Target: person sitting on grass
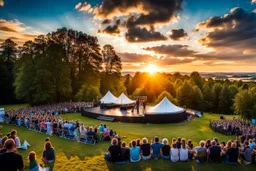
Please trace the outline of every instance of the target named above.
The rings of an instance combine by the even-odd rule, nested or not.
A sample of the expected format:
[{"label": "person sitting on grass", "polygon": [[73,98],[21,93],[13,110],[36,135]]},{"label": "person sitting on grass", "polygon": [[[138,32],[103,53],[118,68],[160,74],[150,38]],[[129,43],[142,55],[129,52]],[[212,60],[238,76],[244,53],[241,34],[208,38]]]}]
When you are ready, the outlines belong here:
[{"label": "person sitting on grass", "polygon": [[120,157],[120,161],[123,162],[129,161],[130,157],[130,151],[128,147],[126,147],[126,143],[124,142],[121,143]]},{"label": "person sitting on grass", "polygon": [[176,143],[174,143],[173,142],[172,147],[170,151],[170,158],[172,162],[176,162],[179,161],[179,150],[176,146]]},{"label": "person sitting on grass", "polygon": [[162,158],[165,159],[170,159],[170,145],[168,143],[168,139],[164,138],[162,141],[163,146],[162,147]]},{"label": "person sitting on grass", "polygon": [[19,137],[17,135],[17,131],[16,130],[12,130],[10,134],[10,137],[8,138],[11,138],[15,140],[16,146],[17,147],[19,147],[21,145]]},{"label": "person sitting on grass", "polygon": [[140,151],[140,147],[138,146],[137,145],[135,140],[133,140],[131,141],[130,156],[130,161],[133,162],[139,162],[141,159]]},{"label": "person sitting on grass", "polygon": [[13,139],[10,139],[6,140],[4,145],[7,151],[5,153],[1,154],[0,155],[0,170],[3,171],[24,171],[24,165],[23,160],[21,155],[15,152],[16,150],[16,144],[14,140]]},{"label": "person sitting on grass", "polygon": [[176,143],[176,146],[179,150],[181,147],[181,138],[179,136]]},{"label": "person sitting on grass", "polygon": [[91,127],[89,127],[89,130],[86,135],[87,135],[87,138],[89,136],[94,137],[95,135],[94,131],[93,133],[93,128]]},{"label": "person sitting on grass", "polygon": [[150,144],[148,143],[148,139],[144,137],[142,140],[142,143],[140,147],[141,148],[142,158],[144,160],[149,160],[151,158],[150,149]]},{"label": "person sitting on grass", "polygon": [[238,162],[239,151],[238,150],[236,147],[236,143],[232,143],[231,146],[232,147],[228,149],[226,153],[226,164],[237,164]]},{"label": "person sitting on grass", "polygon": [[240,155],[241,159],[245,165],[250,164],[251,164],[252,160],[252,158],[253,148],[252,150],[249,146],[249,142],[247,141],[245,141],[244,144],[244,148],[242,152],[241,153],[241,157]]},{"label": "person sitting on grass", "polygon": [[209,147],[211,147],[211,141],[212,140],[208,139],[207,138],[205,146],[208,150]]},{"label": "person sitting on grass", "polygon": [[2,138],[0,150],[0,154],[5,153],[7,150],[4,145],[6,141],[7,139],[8,141],[8,137],[6,136],[5,136]]},{"label": "person sitting on grass", "polygon": [[188,159],[191,160],[192,160],[193,156],[193,147],[194,147],[192,143],[192,140],[189,139],[187,145],[188,150],[189,149]]},{"label": "person sitting on grass", "polygon": [[188,159],[188,154],[189,152],[187,147],[186,146],[186,141],[183,137],[181,140],[181,146],[179,154],[180,152],[180,161],[187,161]]},{"label": "person sitting on grass", "polygon": [[201,140],[199,144],[200,146],[195,147],[195,159],[197,163],[204,163],[207,159],[207,148],[205,146],[205,141]]},{"label": "person sitting on grass", "polygon": [[214,140],[212,140],[211,143],[211,147],[209,147],[208,152],[209,158],[209,162],[221,162],[221,150],[220,146],[218,146],[216,141]]},{"label": "person sitting on grass", "polygon": [[154,139],[154,143],[151,144],[152,154],[151,153],[152,158],[156,159],[156,160],[160,158],[161,156],[161,149],[163,146],[163,144],[159,143],[159,137],[156,136]]},{"label": "person sitting on grass", "polygon": [[29,171],[38,171],[39,169],[38,163],[36,159],[36,153],[33,151],[31,151],[28,156],[29,162],[29,169],[28,167]]},{"label": "person sitting on grass", "polygon": [[45,149],[43,153],[42,160],[46,167],[50,167],[50,170],[52,170],[54,166],[54,163],[56,159],[56,154],[55,150],[52,146],[51,142],[49,141],[47,141],[44,146],[44,150]]},{"label": "person sitting on grass", "polygon": [[120,147],[118,145],[118,140],[115,138],[113,138],[111,142],[111,145],[109,146],[108,153],[105,154],[105,157],[108,161],[109,160],[113,162],[117,162],[119,161],[120,153]]}]

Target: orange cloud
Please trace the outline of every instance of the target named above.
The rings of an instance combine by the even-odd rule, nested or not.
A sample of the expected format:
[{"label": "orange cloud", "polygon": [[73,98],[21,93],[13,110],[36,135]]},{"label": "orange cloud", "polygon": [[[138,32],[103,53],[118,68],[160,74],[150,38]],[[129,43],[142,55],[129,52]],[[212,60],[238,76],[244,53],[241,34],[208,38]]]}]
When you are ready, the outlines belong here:
[{"label": "orange cloud", "polygon": [[0,6],[4,6],[4,1],[2,0],[0,0]]},{"label": "orange cloud", "polygon": [[37,37],[39,33],[33,32],[34,33],[29,33],[29,27],[22,23],[17,20],[8,20],[0,19],[0,42],[2,42],[4,40],[9,38],[14,40],[17,44],[22,45],[25,41],[32,40]]}]

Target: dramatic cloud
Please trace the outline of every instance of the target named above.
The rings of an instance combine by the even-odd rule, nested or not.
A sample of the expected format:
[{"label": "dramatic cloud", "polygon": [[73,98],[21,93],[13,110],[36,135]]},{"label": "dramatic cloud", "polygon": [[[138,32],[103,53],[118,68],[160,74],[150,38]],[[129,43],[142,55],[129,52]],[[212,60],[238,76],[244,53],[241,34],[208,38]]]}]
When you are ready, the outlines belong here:
[{"label": "dramatic cloud", "polygon": [[156,59],[156,58],[150,55],[145,54],[129,53],[117,53],[117,55],[121,57],[123,63],[124,62],[135,62],[139,63],[151,61]]},{"label": "dramatic cloud", "polygon": [[112,26],[108,26],[104,29],[102,31],[98,31],[106,34],[115,35],[119,35],[120,33],[119,24],[120,26],[120,19],[116,20],[116,23]]},{"label": "dramatic cloud", "polygon": [[0,42],[1,42],[6,39],[10,38],[11,39],[15,39],[15,42],[19,44],[23,44],[25,41],[34,39],[38,35],[30,34],[26,33],[26,32],[28,29],[28,27],[22,23],[17,20],[11,20],[7,21],[7,20],[0,19],[0,35],[2,35],[1,38]]},{"label": "dramatic cloud", "polygon": [[10,28],[6,26],[0,26],[0,31],[9,32],[17,32],[11,28]]},{"label": "dramatic cloud", "polygon": [[154,29],[152,28],[149,30],[148,30],[144,27],[145,28],[135,27],[130,27],[132,28],[128,28],[127,33],[126,32],[125,37],[128,42],[135,43],[149,42],[158,41],[163,41],[167,40],[167,38],[159,32],[154,31]]},{"label": "dramatic cloud", "polygon": [[[101,5],[93,7],[87,3],[82,4],[82,3],[77,4],[75,8],[80,11],[85,11],[90,12],[94,15],[94,19],[104,20],[101,25],[109,24],[111,18],[118,18],[126,21],[124,25],[126,30],[125,39],[129,42],[135,42],[142,43],[140,42],[161,41],[168,39],[161,33],[155,30],[154,25],[157,24],[166,24],[172,21],[177,19],[177,12],[182,10],[182,6],[183,0],[168,0],[159,2],[159,0],[103,0]],[[109,30],[117,32],[118,28],[114,25],[115,26],[108,26],[106,31]]]},{"label": "dramatic cloud", "polygon": [[105,19],[101,24],[101,25],[110,24],[112,21],[113,20]]},{"label": "dramatic cloud", "polygon": [[75,6],[75,10],[76,9],[79,11],[85,11],[89,13],[92,13],[93,11],[93,7],[92,9],[90,4],[86,2],[83,4],[81,2],[79,3]]},{"label": "dramatic cloud", "polygon": [[2,0],[0,0],[0,6],[4,6],[4,1]]},{"label": "dramatic cloud", "polygon": [[171,57],[163,57],[165,58],[160,58],[157,62],[158,65],[176,65],[180,64],[191,63],[195,61],[197,59],[195,58],[186,58],[182,59]]},{"label": "dramatic cloud", "polygon": [[188,36],[186,32],[185,33],[184,29],[172,29],[174,30],[170,30],[170,34],[169,37],[173,40],[179,40]]},{"label": "dramatic cloud", "polygon": [[255,43],[256,41],[256,12],[249,12],[241,8],[234,8],[230,10],[230,14],[227,14],[222,17],[218,16],[214,16],[207,20],[198,24],[197,27],[199,29],[206,29],[211,31],[202,37],[204,38],[199,39],[199,43],[206,47],[212,48],[219,51],[236,50],[241,50],[244,54],[251,53],[256,53]]},{"label": "dramatic cloud", "polygon": [[166,55],[172,57],[191,57],[198,53],[197,52],[193,50],[189,50],[188,47],[190,46],[186,45],[174,44],[176,45],[163,45],[159,46],[151,47],[144,48],[144,50],[156,52],[154,53],[159,54]]}]

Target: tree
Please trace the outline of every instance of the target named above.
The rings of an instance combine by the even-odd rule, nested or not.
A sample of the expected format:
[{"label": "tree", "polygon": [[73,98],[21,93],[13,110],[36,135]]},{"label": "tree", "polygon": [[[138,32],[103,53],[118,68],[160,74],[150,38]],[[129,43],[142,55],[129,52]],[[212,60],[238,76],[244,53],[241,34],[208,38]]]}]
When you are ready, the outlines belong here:
[{"label": "tree", "polygon": [[195,85],[197,85],[201,90],[204,82],[204,81],[200,74],[199,73],[194,71],[194,72],[191,73],[190,76],[191,81],[193,81]]},{"label": "tree", "polygon": [[108,44],[106,45],[104,45],[103,48],[102,52],[103,56],[103,62],[105,73],[110,74],[120,74],[120,73],[122,69],[121,59],[116,53],[113,46]]},{"label": "tree", "polygon": [[0,49],[2,49],[2,54],[0,54],[0,96],[3,98],[0,98],[0,104],[6,103],[10,103],[15,102],[15,97],[13,84],[14,80],[14,66],[16,59],[17,48],[17,44],[10,39],[7,39],[0,44]]},{"label": "tree", "polygon": [[243,117],[241,118],[251,119],[256,116],[256,93],[255,91],[247,90],[242,90],[235,96],[234,105],[234,109],[235,113],[240,115]]},{"label": "tree", "polygon": [[80,90],[76,95],[76,97],[75,95],[77,101],[97,101],[97,98],[101,96],[99,90],[99,86],[88,85],[84,84]]},{"label": "tree", "polygon": [[173,102],[172,103],[177,105],[177,100],[169,93],[170,92],[164,91],[160,94],[159,95],[156,100],[156,103],[158,103],[164,99],[162,98],[166,98],[165,97],[169,99],[169,101]]},{"label": "tree", "polygon": [[130,74],[127,74],[125,77],[124,85],[125,85],[127,92],[128,95],[130,95],[134,92],[132,92],[132,86],[131,88],[132,84],[132,78]]},{"label": "tree", "polygon": [[218,112],[219,110],[219,103],[220,95],[222,88],[222,84],[218,83],[215,83],[213,87],[213,99],[214,97],[213,101],[214,105],[213,103],[213,112]]},{"label": "tree", "polygon": [[232,101],[232,99],[230,99],[230,92],[229,88],[227,84],[224,84],[220,93],[219,102],[219,113],[226,114],[230,114],[231,112],[231,108],[230,101]]},{"label": "tree", "polygon": [[211,112],[213,110],[214,102],[214,95],[212,90],[209,86],[207,82],[205,82],[202,89],[203,95],[203,107],[204,111],[209,112]]}]

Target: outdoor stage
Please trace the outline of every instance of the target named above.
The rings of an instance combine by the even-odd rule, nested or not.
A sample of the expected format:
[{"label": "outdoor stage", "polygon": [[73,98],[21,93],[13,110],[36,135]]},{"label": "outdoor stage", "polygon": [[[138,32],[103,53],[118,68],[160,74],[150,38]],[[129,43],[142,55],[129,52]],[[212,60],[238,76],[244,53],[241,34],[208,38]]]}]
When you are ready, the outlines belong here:
[{"label": "outdoor stage", "polygon": [[[138,114],[135,108],[133,112],[132,113],[132,109],[122,110],[119,109],[121,108],[103,109],[99,108],[101,107],[85,108],[81,113],[81,115],[87,117],[91,118],[96,119],[101,116],[109,117],[114,118],[114,121],[120,122],[139,123],[174,123],[181,122],[187,120],[187,115],[186,111],[181,112],[177,113],[163,114],[147,114],[143,112],[143,108],[144,107],[140,106],[140,109]],[[151,109],[153,107],[151,106],[146,106],[146,111]]]}]

